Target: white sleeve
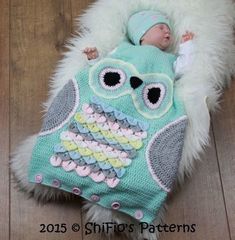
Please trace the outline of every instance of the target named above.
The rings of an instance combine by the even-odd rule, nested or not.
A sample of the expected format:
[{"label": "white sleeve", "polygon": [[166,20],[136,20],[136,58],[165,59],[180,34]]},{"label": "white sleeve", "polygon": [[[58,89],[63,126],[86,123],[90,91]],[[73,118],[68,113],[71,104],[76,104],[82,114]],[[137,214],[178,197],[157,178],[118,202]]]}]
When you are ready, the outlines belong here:
[{"label": "white sleeve", "polygon": [[179,55],[174,63],[174,69],[176,77],[176,79],[182,76],[188,69],[188,68],[192,63],[193,57],[192,59],[192,54],[194,50],[194,46],[192,40],[190,40],[184,43],[181,43],[180,46],[178,55]]}]

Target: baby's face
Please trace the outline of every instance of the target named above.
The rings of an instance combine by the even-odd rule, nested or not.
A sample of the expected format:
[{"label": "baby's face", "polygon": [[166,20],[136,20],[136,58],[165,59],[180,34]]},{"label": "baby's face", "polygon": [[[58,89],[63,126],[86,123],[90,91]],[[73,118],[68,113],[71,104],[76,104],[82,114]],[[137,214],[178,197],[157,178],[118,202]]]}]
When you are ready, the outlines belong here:
[{"label": "baby's face", "polygon": [[155,25],[147,31],[141,39],[141,45],[152,45],[157,47],[161,49],[162,50],[166,50],[169,46],[171,43],[171,32],[169,28],[166,24],[158,24],[156,25]]}]

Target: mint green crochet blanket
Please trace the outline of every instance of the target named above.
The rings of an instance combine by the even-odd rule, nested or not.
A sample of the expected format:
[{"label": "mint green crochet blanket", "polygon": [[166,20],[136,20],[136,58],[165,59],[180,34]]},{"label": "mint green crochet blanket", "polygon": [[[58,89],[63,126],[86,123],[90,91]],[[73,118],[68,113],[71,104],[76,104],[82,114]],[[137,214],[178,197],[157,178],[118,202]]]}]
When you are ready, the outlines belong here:
[{"label": "mint green crochet blanket", "polygon": [[174,90],[174,80],[173,63],[176,56],[164,52],[152,46],[135,46],[125,41],[118,46],[117,50],[108,57],[98,62],[91,67],[85,68],[66,84],[53,101],[44,119],[42,128],[38,136],[36,144],[33,150],[31,162],[29,168],[29,182],[55,187],[79,195],[104,207],[123,212],[143,222],[152,222],[173,186],[181,157],[187,119],[182,101]]}]

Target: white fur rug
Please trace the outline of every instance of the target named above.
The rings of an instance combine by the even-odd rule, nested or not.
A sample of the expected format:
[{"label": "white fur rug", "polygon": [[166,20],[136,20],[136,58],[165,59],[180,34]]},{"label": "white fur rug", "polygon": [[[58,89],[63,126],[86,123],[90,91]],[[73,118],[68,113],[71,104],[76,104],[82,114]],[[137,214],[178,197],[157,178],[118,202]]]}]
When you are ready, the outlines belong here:
[{"label": "white fur rug", "polygon": [[[199,158],[205,146],[209,144],[209,136],[210,118],[209,111],[215,111],[219,106],[219,99],[222,93],[223,87],[230,83],[231,75],[235,73],[235,50],[233,34],[233,28],[235,21],[235,4],[230,0],[123,0],[98,0],[79,18],[77,24],[81,30],[80,37],[74,36],[69,40],[67,44],[69,51],[65,53],[64,57],[59,63],[51,82],[51,88],[49,100],[45,104],[45,112],[50,105],[56,95],[68,80],[87,64],[85,57],[82,53],[82,49],[88,46],[96,46],[103,57],[118,44],[125,36],[125,28],[129,15],[138,10],[149,9],[158,9],[166,13],[171,16],[174,23],[174,28],[175,42],[172,51],[177,52],[180,36],[187,30],[194,32],[195,36],[194,42],[195,46],[194,61],[190,70],[177,82],[176,89],[181,95],[184,101],[189,120],[189,124],[186,133],[183,155],[180,165],[178,177],[180,183],[183,183],[185,173],[189,176],[192,171],[195,160]],[[11,161],[11,168],[15,176],[20,187],[29,193],[33,194],[35,198],[47,200],[63,196],[69,196],[69,194],[53,189],[28,183],[27,176],[27,167],[31,156],[32,148],[36,140],[36,135],[33,135],[20,144],[18,148],[13,153]],[[96,223],[113,219],[119,222],[124,217],[119,214],[113,213],[109,210],[88,203],[84,208],[88,209],[87,218],[93,216],[93,219]],[[136,231],[132,236],[133,239],[141,239],[142,236]],[[143,236],[151,239],[156,239],[155,234],[147,236]],[[124,218],[125,221],[131,221],[130,219]],[[156,221],[160,221],[159,217]]]}]

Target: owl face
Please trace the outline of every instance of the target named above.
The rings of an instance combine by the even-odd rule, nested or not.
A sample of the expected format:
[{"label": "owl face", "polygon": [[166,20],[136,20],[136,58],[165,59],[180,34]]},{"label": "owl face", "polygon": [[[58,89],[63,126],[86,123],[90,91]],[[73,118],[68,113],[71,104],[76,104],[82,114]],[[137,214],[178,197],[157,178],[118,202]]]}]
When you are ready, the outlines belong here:
[{"label": "owl face", "polygon": [[114,99],[123,96],[127,95],[131,95],[134,106],[138,112],[146,118],[152,119],[161,117],[169,110],[172,105],[173,101],[173,83],[171,79],[166,75],[157,73],[145,74],[141,74],[135,69],[133,65],[127,63],[120,60],[114,59],[108,59],[106,58],[93,66],[90,71],[89,78],[89,84],[94,93],[99,96],[108,99]]}]

